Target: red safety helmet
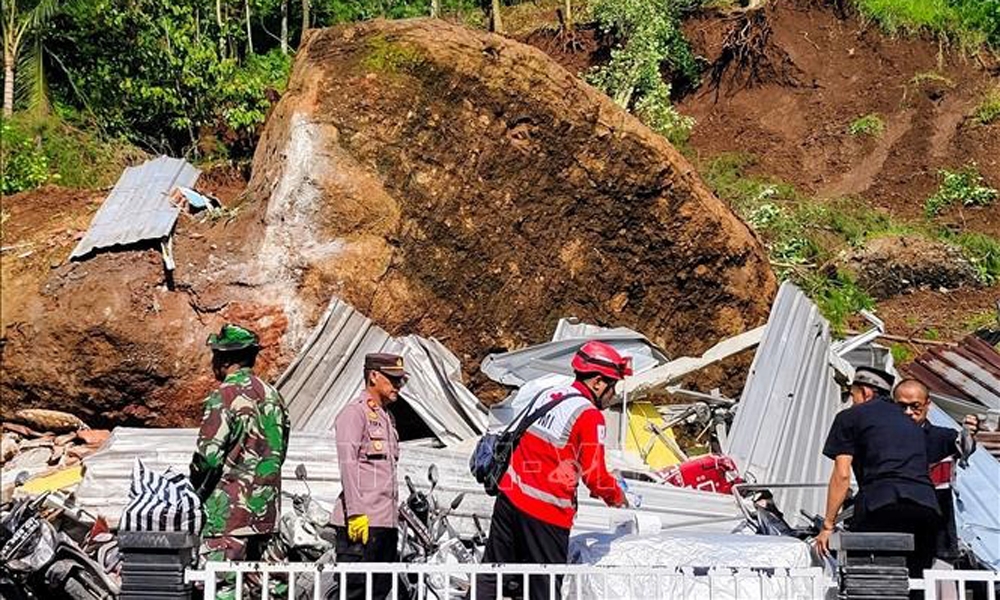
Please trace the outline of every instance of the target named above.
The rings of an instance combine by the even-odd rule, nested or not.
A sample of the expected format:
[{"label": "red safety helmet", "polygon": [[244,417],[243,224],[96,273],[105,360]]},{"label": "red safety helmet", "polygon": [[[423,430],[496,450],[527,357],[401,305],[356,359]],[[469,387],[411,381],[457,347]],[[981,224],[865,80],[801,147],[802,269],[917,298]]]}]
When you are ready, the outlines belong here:
[{"label": "red safety helmet", "polygon": [[624,357],[614,348],[608,344],[598,341],[589,341],[578,350],[571,361],[571,366],[577,373],[596,374],[615,380],[620,380],[627,376],[632,375],[632,362],[631,357]]}]

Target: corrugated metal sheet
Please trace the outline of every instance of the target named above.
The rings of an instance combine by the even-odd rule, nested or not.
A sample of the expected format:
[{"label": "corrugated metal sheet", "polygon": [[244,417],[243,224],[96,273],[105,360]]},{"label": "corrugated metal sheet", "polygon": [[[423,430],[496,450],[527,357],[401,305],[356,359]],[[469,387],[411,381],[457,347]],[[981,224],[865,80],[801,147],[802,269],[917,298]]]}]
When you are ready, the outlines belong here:
[{"label": "corrugated metal sheet", "polygon": [[968,336],[956,347],[931,348],[911,363],[900,369],[908,375],[921,381],[935,393],[959,399],[976,402],[992,409],[1000,409],[1000,354],[992,346],[975,336]]},{"label": "corrugated metal sheet", "polygon": [[624,354],[632,357],[634,372],[642,372],[667,362],[668,358],[662,350],[641,334],[625,327],[606,328],[580,323],[572,319],[561,319],[557,327],[552,341],[509,352],[489,355],[482,362],[481,371],[494,381],[509,386],[519,387],[532,380],[551,374],[573,375],[570,363],[572,356],[584,342],[591,340],[601,340],[611,345]]},{"label": "corrugated metal sheet", "polygon": [[137,167],[127,167],[94,217],[86,234],[73,251],[70,258],[80,258],[95,250],[132,244],[142,241],[165,238],[170,234],[180,211],[170,200],[170,194],[176,186],[193,187],[201,172],[184,160],[162,156]]},{"label": "corrugated metal sheet", "polygon": [[[116,524],[127,501],[129,479],[134,458],[139,457],[151,468],[161,470],[171,467],[186,474],[195,445],[196,429],[141,429],[117,428],[104,449],[84,459],[85,477],[75,495],[78,506],[107,517],[112,525]],[[437,464],[440,480],[436,496],[441,503],[448,503],[459,493],[465,492],[466,497],[456,514],[455,525],[463,532],[473,533],[472,515],[476,513],[486,523],[492,512],[493,499],[485,494],[468,472],[468,448],[430,448],[403,446],[399,468],[400,497],[405,498],[407,493],[402,476],[409,474],[416,485],[427,491],[427,466]],[[658,516],[664,528],[709,532],[729,532],[743,522],[732,496],[637,482],[629,487],[644,497],[642,513]],[[334,436],[294,430],[290,437],[288,453],[283,469],[284,491],[300,494],[306,487],[294,478],[295,466],[304,464],[308,472],[308,483],[314,497],[332,506],[341,489]],[[576,531],[611,531],[617,524],[632,519],[631,511],[607,508],[601,501],[590,498],[585,489],[579,496],[580,510],[576,524]]]},{"label": "corrugated metal sheet", "polygon": [[346,302],[334,299],[298,356],[279,379],[277,386],[287,403],[293,428],[316,432],[332,432],[335,419],[341,408],[361,392],[364,355],[373,352],[392,352],[403,356],[411,377],[401,392],[402,400],[410,406],[440,442],[447,445],[479,435],[486,430],[487,410],[461,382],[460,364],[457,358],[436,340],[412,336],[394,338]]},{"label": "corrugated metal sheet", "polygon": [[[761,483],[826,483],[833,464],[820,453],[835,415],[841,407],[840,389],[829,361],[831,337],[828,324],[814,304],[793,284],[786,282],[780,288],[769,317],[763,339],[755,355],[725,450],[751,480]],[[786,515],[798,515],[800,509],[822,515],[825,501],[825,489],[774,489],[776,503]]]}]

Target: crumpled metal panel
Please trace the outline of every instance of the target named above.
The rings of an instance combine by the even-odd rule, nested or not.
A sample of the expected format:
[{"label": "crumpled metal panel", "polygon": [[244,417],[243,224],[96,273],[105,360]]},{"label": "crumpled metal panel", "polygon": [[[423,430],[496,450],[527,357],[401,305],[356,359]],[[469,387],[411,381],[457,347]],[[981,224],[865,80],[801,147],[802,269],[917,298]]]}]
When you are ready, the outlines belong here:
[{"label": "crumpled metal panel", "polygon": [[561,319],[556,329],[552,341],[509,352],[489,355],[482,362],[481,371],[495,382],[508,386],[519,387],[532,380],[551,374],[573,375],[570,363],[572,356],[587,340],[598,340],[606,342],[633,359],[633,371],[639,373],[665,363],[669,360],[663,351],[641,334],[625,327],[606,328],[580,323],[572,319]]},{"label": "crumpled metal panel", "polygon": [[[836,383],[829,359],[831,337],[828,323],[815,305],[793,284],[786,282],[780,287],[769,317],[763,339],[757,351],[731,428],[725,452],[733,458],[747,479],[761,483],[826,483],[833,463],[822,456],[822,447],[835,415],[844,406],[840,399],[840,386]],[[796,518],[801,508],[812,514],[822,514],[825,507],[825,489],[819,488],[773,489],[777,506],[791,518]]]},{"label": "crumpled metal panel", "polygon": [[[76,493],[76,504],[91,512],[105,516],[115,527],[127,501],[129,481],[134,458],[139,457],[152,469],[160,471],[172,466],[177,472],[186,473],[195,447],[197,431],[193,429],[157,429],[117,428],[101,450],[84,459],[85,476]],[[474,533],[473,514],[477,515],[487,528],[495,498],[487,496],[468,471],[468,460],[472,442],[461,447],[433,448],[406,445],[402,446],[399,467],[400,499],[408,494],[403,477],[409,475],[417,487],[427,491],[427,468],[433,464],[438,468],[440,482],[434,496],[443,504],[450,503],[457,494],[465,492],[465,498],[451,521],[463,533]],[[641,513],[658,517],[664,529],[730,533],[744,522],[732,496],[655,484],[630,482],[630,490],[643,495]],[[313,497],[331,507],[341,490],[335,443],[332,434],[297,431],[291,432],[287,457],[282,470],[284,492],[301,493],[307,488],[294,475],[296,465],[304,464],[308,473],[308,484]],[[574,531],[609,532],[634,517],[632,511],[608,508],[599,500],[591,498],[584,487],[579,497],[580,508]],[[284,509],[291,507],[285,498]]]},{"label": "crumpled metal panel", "polygon": [[931,348],[912,362],[901,369],[908,375],[921,381],[934,393],[962,400],[972,401],[993,409],[1000,409],[1000,352],[976,336],[968,336],[956,347]]},{"label": "crumpled metal panel", "polygon": [[142,241],[166,238],[170,235],[181,209],[170,201],[171,192],[178,186],[193,187],[201,172],[185,160],[161,156],[139,166],[126,168],[113,189],[95,215],[86,234],[72,252],[70,259],[83,257],[95,250],[132,244]]},{"label": "crumpled metal panel", "polygon": [[402,399],[412,408],[440,442],[446,445],[481,435],[487,428],[487,410],[461,382],[461,370],[458,358],[436,340],[413,336],[394,338],[346,302],[334,299],[295,360],[278,380],[277,387],[286,400],[293,428],[317,432],[332,432],[336,416],[344,406],[362,391],[364,355],[373,352],[392,352],[403,356],[410,379],[401,392]]}]

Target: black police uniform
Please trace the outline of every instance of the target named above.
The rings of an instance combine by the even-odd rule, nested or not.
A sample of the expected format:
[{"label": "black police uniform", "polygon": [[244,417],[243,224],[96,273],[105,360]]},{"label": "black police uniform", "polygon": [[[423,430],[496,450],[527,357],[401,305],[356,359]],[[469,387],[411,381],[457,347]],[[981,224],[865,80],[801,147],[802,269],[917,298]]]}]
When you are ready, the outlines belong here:
[{"label": "black police uniform", "polygon": [[930,481],[925,432],[906,415],[901,407],[882,394],[869,401],[844,410],[836,416],[822,453],[832,459],[839,455],[852,455],[852,470],[860,488],[855,503],[854,531],[912,533],[915,539],[915,550],[908,562],[911,577],[920,577],[922,570],[930,566],[935,552],[935,539],[940,519],[940,513],[934,489]]},{"label": "black police uniform", "polygon": [[[944,487],[936,487],[935,491],[941,512],[942,518],[936,539],[936,557],[948,562],[954,562],[958,557],[958,539],[954,511],[954,498],[951,485]],[[927,453],[929,462],[933,465],[938,462],[958,457],[960,453],[957,444],[957,440],[960,432],[954,429],[933,425],[925,421],[922,425],[925,433]]]}]

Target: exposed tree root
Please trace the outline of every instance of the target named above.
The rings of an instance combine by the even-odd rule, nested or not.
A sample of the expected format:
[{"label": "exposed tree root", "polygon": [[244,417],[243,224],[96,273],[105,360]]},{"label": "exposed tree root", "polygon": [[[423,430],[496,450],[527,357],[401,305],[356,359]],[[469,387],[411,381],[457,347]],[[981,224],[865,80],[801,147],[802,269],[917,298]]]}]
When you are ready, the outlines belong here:
[{"label": "exposed tree root", "polygon": [[744,12],[733,18],[734,25],[723,40],[722,52],[711,68],[709,89],[714,89],[716,101],[722,86],[725,82],[729,94],[766,83],[778,83],[784,85],[794,85],[798,83],[793,74],[794,66],[789,56],[771,43],[772,32],[765,10],[759,9]]}]

